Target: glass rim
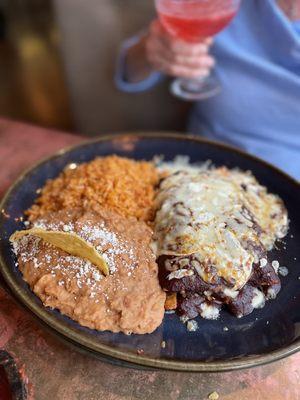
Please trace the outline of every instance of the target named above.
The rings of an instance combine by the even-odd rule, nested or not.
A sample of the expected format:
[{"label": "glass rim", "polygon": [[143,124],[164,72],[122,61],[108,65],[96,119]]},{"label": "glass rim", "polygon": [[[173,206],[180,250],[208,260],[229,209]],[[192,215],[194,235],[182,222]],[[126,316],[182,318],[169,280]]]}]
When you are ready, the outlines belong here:
[{"label": "glass rim", "polygon": [[[159,5],[166,5],[167,3],[177,5],[185,3],[186,4],[195,4],[208,3],[213,1],[211,0],[155,0],[155,4],[158,6]],[[241,2],[243,0],[226,0],[226,4],[227,8],[229,6],[233,7],[234,6],[238,6]],[[220,1],[221,4],[221,0],[216,0],[219,1]]]},{"label": "glass rim", "polygon": [[[199,3],[208,2],[206,3],[213,1],[211,0],[155,0],[156,3],[162,3],[166,2],[175,3],[183,3],[181,2],[188,3]],[[227,0],[228,2],[235,3],[239,3],[243,0]],[[221,3],[221,0],[217,0],[220,1]]]}]

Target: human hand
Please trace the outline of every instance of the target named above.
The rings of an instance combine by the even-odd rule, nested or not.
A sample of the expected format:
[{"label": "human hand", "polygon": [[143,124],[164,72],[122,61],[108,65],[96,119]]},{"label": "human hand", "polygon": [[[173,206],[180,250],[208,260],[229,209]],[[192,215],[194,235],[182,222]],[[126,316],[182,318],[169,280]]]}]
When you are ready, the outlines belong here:
[{"label": "human hand", "polygon": [[215,62],[212,56],[208,53],[212,42],[212,38],[206,38],[200,43],[190,43],[180,40],[169,35],[158,20],[156,20],[151,23],[148,34],[145,41],[145,47],[147,60],[154,70],[158,70],[168,75],[176,77],[190,78],[190,79],[208,76],[212,67],[214,66]]}]

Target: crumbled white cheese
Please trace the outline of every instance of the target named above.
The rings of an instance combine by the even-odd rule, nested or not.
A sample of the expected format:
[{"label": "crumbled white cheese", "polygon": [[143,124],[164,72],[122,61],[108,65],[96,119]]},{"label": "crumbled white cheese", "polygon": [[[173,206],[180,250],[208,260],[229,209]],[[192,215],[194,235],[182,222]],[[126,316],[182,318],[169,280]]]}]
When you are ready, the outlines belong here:
[{"label": "crumbled white cheese", "polygon": [[203,303],[200,306],[201,310],[200,314],[203,318],[208,319],[214,320],[218,318],[220,310],[215,306],[211,304]]},{"label": "crumbled white cheese", "polygon": [[272,261],[272,266],[276,274],[278,274],[279,264],[280,263],[276,260]]},{"label": "crumbled white cheese", "polygon": [[198,323],[194,320],[189,320],[187,323],[187,330],[191,332],[195,332],[198,328]]},{"label": "crumbled white cheese", "polygon": [[262,258],[260,261],[260,267],[262,268],[266,266],[267,264],[267,259],[266,258]]},{"label": "crumbled white cheese", "polygon": [[276,293],[273,288],[268,288],[267,293],[267,298],[270,299],[275,299],[276,297]]},{"label": "crumbled white cheese", "polygon": [[239,292],[228,288],[225,288],[223,291],[223,292],[225,295],[234,299],[235,298],[238,296]]},{"label": "crumbled white cheese", "polygon": [[278,273],[282,276],[287,276],[289,272],[287,268],[283,266],[280,266],[278,270]]},{"label": "crumbled white cheese", "polygon": [[102,277],[102,276],[98,271],[94,271],[93,273],[93,277],[95,281],[100,281]]},{"label": "crumbled white cheese", "polygon": [[253,308],[260,308],[264,307],[265,303],[265,297],[263,293],[259,289],[255,288],[254,291],[254,296],[252,300],[252,304]]}]

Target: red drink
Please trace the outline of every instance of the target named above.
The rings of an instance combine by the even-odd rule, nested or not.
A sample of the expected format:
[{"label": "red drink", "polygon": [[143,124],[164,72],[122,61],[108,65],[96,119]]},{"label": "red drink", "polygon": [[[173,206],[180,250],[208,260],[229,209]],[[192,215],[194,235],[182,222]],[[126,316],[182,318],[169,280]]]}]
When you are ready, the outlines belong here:
[{"label": "red drink", "polygon": [[[205,38],[213,36],[226,27],[234,17],[238,10],[241,0],[155,0],[156,9],[161,23],[167,33],[175,38],[186,42],[197,43],[201,43]],[[178,78],[173,81],[171,85],[171,92],[179,98],[191,101],[202,100],[206,99],[215,95],[220,91],[221,87],[217,79],[211,74],[205,78],[201,77],[192,79],[184,78]]]},{"label": "red drink", "polygon": [[209,16],[204,15],[199,17],[187,18],[170,15],[159,12],[159,18],[162,24],[169,34],[187,42],[197,42],[201,41],[201,39],[215,35],[228,25],[231,20],[232,20],[236,13],[234,10],[229,13],[219,15]]},{"label": "red drink", "polygon": [[238,2],[235,0],[156,0],[157,9],[160,21],[169,34],[185,41],[192,42],[200,42],[203,38],[215,35],[228,25],[235,15],[238,8]]}]

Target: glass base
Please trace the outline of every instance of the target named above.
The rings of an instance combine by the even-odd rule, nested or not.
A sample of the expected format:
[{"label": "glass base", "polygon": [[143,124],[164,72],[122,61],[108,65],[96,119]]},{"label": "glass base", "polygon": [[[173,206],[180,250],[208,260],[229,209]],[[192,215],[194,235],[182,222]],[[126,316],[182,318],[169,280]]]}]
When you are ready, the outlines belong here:
[{"label": "glass base", "polygon": [[220,83],[218,81],[215,76],[211,75],[206,78],[198,79],[192,79],[178,78],[173,81],[170,86],[171,93],[177,97],[182,99],[191,101],[202,100],[212,97],[219,93],[221,89]]}]

